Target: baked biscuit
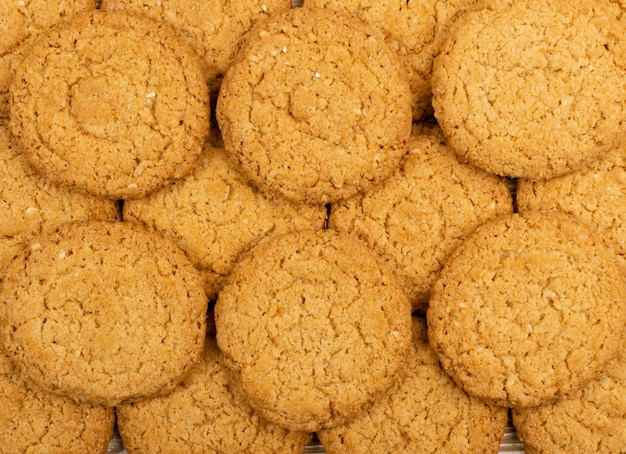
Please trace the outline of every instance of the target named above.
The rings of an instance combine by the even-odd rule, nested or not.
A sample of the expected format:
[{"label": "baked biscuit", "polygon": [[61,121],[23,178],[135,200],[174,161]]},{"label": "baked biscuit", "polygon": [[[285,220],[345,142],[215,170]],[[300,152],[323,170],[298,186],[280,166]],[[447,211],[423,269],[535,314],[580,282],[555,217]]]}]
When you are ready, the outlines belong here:
[{"label": "baked biscuit", "polygon": [[6,325],[2,327],[2,338],[7,352],[24,378],[46,390],[71,397],[77,401],[112,406],[123,401],[170,391],[200,358],[205,337],[207,302],[199,275],[180,250],[156,233],[148,232],[134,224],[123,222],[92,222],[68,223],[33,240],[7,268],[0,294],[0,304]]},{"label": "baked biscuit", "polygon": [[429,346],[425,321],[413,317],[413,341],[411,349],[404,362],[406,376],[390,389],[371,409],[356,417],[347,424],[320,431],[318,435],[327,454],[412,453],[473,453],[480,454],[497,453],[507,420],[508,412],[506,408],[489,405],[463,392],[440,367],[437,357]]},{"label": "baked biscuit", "polygon": [[165,396],[117,406],[118,428],[128,454],[161,452],[182,453],[189,452],[218,453],[301,454],[311,438],[310,433],[290,431],[265,421],[256,414],[232,384],[231,373],[225,364],[223,356],[218,349],[214,338],[207,338],[201,361],[171,393]]},{"label": "baked biscuit", "polygon": [[95,11],[75,15],[41,36],[23,59],[10,86],[10,127],[33,166],[51,180],[109,198],[130,198],[142,196],[188,173],[196,162],[209,131],[209,110],[208,91],[197,57],[166,23],[124,13]]},{"label": "baked biscuit", "polygon": [[262,190],[283,196],[293,201],[317,204],[329,203],[375,186],[396,170],[407,150],[412,118],[409,86],[403,64],[379,34],[364,23],[341,13],[304,7],[276,14],[253,28],[223,80],[218,101],[216,114],[227,151],[235,157],[245,175]]},{"label": "baked biscuit", "polygon": [[626,289],[613,251],[607,248],[595,234],[577,219],[561,211],[518,214],[489,221],[476,229],[449,257],[435,285],[427,314],[430,342],[440,358],[443,367],[467,393],[499,405],[520,408],[544,404],[577,391],[598,375],[599,369],[615,356],[621,347],[620,337],[626,322]]},{"label": "baked biscuit", "polygon": [[208,299],[214,299],[239,255],[256,242],[270,235],[306,229],[323,229],[326,218],[326,209],[323,205],[313,206],[291,203],[281,198],[266,196],[248,184],[235,167],[224,150],[207,144],[192,174],[142,199],[126,201],[124,205],[124,220],[140,222],[150,229],[156,230],[173,241],[183,250],[194,265],[202,274]]},{"label": "baked biscuit", "polygon": [[536,180],[551,178],[583,169],[623,142],[626,129],[626,54],[624,50],[625,22],[618,19],[622,12],[619,5],[608,0],[584,0],[573,2],[562,0],[518,0],[493,9],[488,8],[464,14],[453,26],[433,65],[432,84],[435,115],[451,147],[462,157],[477,166],[497,174]]},{"label": "baked biscuit", "polygon": [[329,230],[305,231],[273,237],[252,249],[235,267],[218,297],[215,308],[215,318],[218,344],[228,360],[236,381],[252,407],[268,420],[290,429],[311,432],[345,422],[380,398],[399,376],[411,342],[411,317],[410,304],[390,269],[376,258],[372,252],[355,238]]},{"label": "baked biscuit", "polygon": [[512,197],[504,180],[471,166],[459,163],[455,155],[446,145],[437,127],[422,125],[415,127],[409,143],[409,153],[406,160],[396,172],[382,184],[364,194],[359,194],[331,205],[329,227],[355,234],[380,255],[395,271],[415,310],[426,312],[431,288],[448,254],[476,227],[488,220],[513,212]]}]

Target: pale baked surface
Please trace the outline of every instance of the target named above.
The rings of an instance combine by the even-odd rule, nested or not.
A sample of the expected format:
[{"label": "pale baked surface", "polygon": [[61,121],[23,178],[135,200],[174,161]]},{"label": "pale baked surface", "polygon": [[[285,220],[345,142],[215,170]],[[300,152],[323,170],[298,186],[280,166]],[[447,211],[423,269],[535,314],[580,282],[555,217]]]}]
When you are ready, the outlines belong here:
[{"label": "pale baked surface", "polygon": [[525,452],[529,454],[610,453],[620,453],[626,451],[626,361],[623,351],[619,357],[609,362],[599,379],[591,382],[579,392],[567,399],[563,399],[552,405],[547,405],[513,412],[513,420],[520,436],[524,442]]},{"label": "pale baked surface", "polygon": [[425,312],[432,286],[448,254],[463,241],[468,234],[485,221],[514,212],[512,198],[506,183],[498,177],[468,165],[460,163],[454,154],[447,146],[437,126],[415,126],[410,140],[408,156],[399,169],[382,184],[364,194],[359,194],[331,205],[329,227],[355,234],[380,255],[394,270],[413,305],[413,309]]},{"label": "pale baked surface", "polygon": [[344,425],[321,431],[317,434],[327,454],[392,453],[420,454],[457,452],[482,454],[497,453],[507,420],[507,408],[491,406],[463,392],[440,367],[437,357],[428,344],[427,328],[424,319],[413,318],[413,340],[411,349],[403,363],[406,376],[395,385],[369,410]]},{"label": "pale baked surface", "polygon": [[0,400],[0,452],[8,454],[28,453],[33,454],[63,454],[106,453],[108,444],[112,437],[115,418],[113,409],[85,404],[78,404],[68,398],[29,388],[19,377],[15,368],[2,349],[0,349]]},{"label": "pale baked surface", "polygon": [[201,361],[179,385],[168,396],[117,406],[116,411],[119,428],[127,453],[184,453],[189,452],[216,453],[267,453],[301,454],[312,436],[304,432],[293,432],[267,422],[257,415],[232,384],[231,374],[213,338],[207,338]]},{"label": "pale baked surface", "polygon": [[460,155],[475,165],[497,174],[532,179],[547,179],[582,169],[623,141],[626,128],[626,89],[624,39],[626,29],[620,6],[607,0],[570,2],[563,0],[520,0],[503,7],[468,13],[455,23],[434,64],[432,78],[435,115],[451,147]]},{"label": "pale baked surface", "polygon": [[519,180],[517,188],[516,203],[519,212],[556,209],[572,214],[596,230],[609,246],[616,250],[622,273],[626,275],[626,146],[613,150],[587,170],[548,180],[535,181],[527,180]]},{"label": "pale baked surface", "polygon": [[102,10],[125,10],[138,14],[142,14],[157,20],[163,20],[172,25],[178,33],[196,52],[202,63],[204,74],[212,91],[217,92],[222,77],[234,59],[246,33],[255,23],[267,19],[268,15],[291,8],[291,0],[212,0],[208,1],[192,0],[102,0]]},{"label": "pale baked surface", "polygon": [[23,377],[47,390],[72,397],[76,400],[111,406],[120,402],[171,390],[200,358],[205,338],[207,302],[199,275],[180,250],[156,233],[148,232],[134,224],[122,222],[107,223],[93,221],[85,223],[68,223],[31,241],[29,246],[8,266],[0,295],[3,310],[0,314],[7,323],[2,328],[2,338],[7,352]]},{"label": "pale baked surface", "polygon": [[202,274],[207,295],[210,299],[214,299],[240,254],[257,242],[271,235],[306,229],[323,229],[326,218],[326,208],[322,205],[315,206],[291,203],[281,198],[267,196],[248,184],[233,164],[224,150],[207,144],[196,166],[190,175],[142,199],[127,201],[124,205],[124,219],[143,223],[147,227],[158,231],[175,242],[186,254],[189,259]]},{"label": "pale baked surface", "polygon": [[574,217],[557,211],[517,214],[488,222],[474,231],[467,240],[452,253],[435,285],[427,314],[430,342],[440,358],[443,368],[470,394],[504,406],[520,408],[543,404],[560,397],[573,394],[598,375],[598,370],[616,355],[621,346],[620,336],[626,321],[626,311],[623,303],[626,292],[614,252],[606,247],[596,234]]},{"label": "pale baked surface", "polygon": [[431,78],[433,60],[439,49],[451,26],[464,12],[482,5],[483,0],[423,0],[411,1],[389,0],[305,0],[305,6],[328,8],[346,13],[358,18],[379,29],[383,34],[386,42],[395,51],[405,64],[411,88],[413,118],[417,120],[433,116]]},{"label": "pale baked surface", "polygon": [[357,19],[323,9],[302,7],[276,14],[253,28],[223,80],[216,113],[227,151],[236,158],[243,172],[262,190],[281,195],[293,201],[319,204],[328,203],[370,188],[383,180],[393,172],[406,152],[411,128],[410,89],[402,63],[379,33]]},{"label": "pale baked surface", "polygon": [[8,118],[9,113],[8,100],[8,87],[14,72],[22,58],[39,34],[59,21],[67,18],[80,11],[93,10],[96,5],[94,0],[0,0],[0,118]]},{"label": "pale baked surface", "polygon": [[33,166],[53,181],[79,188],[97,195],[113,198],[130,198],[142,196],[188,173],[196,162],[209,131],[209,109],[208,90],[197,57],[166,23],[125,13],[95,11],[76,15],[42,35],[19,66],[10,87],[10,107],[11,129]]},{"label": "pale baked surface", "polygon": [[215,314],[218,345],[226,356],[242,391],[252,406],[265,418],[291,429],[311,432],[347,421],[357,413],[371,406],[398,378],[411,342],[410,304],[389,268],[377,260],[373,253],[355,238],[329,230],[319,231],[306,231],[274,237],[256,247],[237,264],[219,295],[215,308]]},{"label": "pale baked surface", "polygon": [[64,222],[94,219],[113,221],[120,218],[119,208],[115,202],[73,191],[50,182],[38,175],[21,153],[7,126],[6,119],[0,122],[0,191],[0,281],[2,281],[3,269],[26,244],[30,238],[39,234],[43,231],[55,228]]}]

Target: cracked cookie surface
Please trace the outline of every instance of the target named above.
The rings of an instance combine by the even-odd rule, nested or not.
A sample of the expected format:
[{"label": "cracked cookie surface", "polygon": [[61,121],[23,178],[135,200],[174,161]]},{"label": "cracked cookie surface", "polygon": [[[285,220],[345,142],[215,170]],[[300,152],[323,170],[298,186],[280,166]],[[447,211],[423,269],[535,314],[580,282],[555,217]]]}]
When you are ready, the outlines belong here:
[{"label": "cracked cookie surface", "polygon": [[281,195],[293,201],[320,204],[328,203],[372,187],[386,178],[396,169],[406,151],[411,128],[410,89],[402,63],[380,35],[361,21],[342,14],[304,6],[274,15],[251,30],[246,41],[224,78],[218,100],[216,114],[227,151],[235,156],[243,172],[262,190]]},{"label": "cracked cookie surface", "polygon": [[614,252],[605,246],[588,227],[574,217],[560,211],[517,214],[491,221],[478,228],[449,257],[435,285],[427,314],[430,342],[437,353],[445,370],[470,394],[504,406],[520,408],[544,404],[577,391],[598,375],[598,370],[616,355],[621,346],[620,338],[626,319],[626,309],[623,304],[626,291]]},{"label": "cracked cookie surface", "polygon": [[205,337],[207,302],[199,275],[180,250],[156,233],[148,232],[132,223],[91,221],[64,224],[55,231],[45,233],[33,240],[7,268],[0,294],[3,342],[7,352],[25,379],[49,391],[69,396],[78,401],[111,406],[123,401],[168,391],[183,377],[200,357]]},{"label": "cracked cookie surface", "polygon": [[294,430],[313,431],[346,421],[372,404],[396,381],[401,372],[401,365],[411,344],[411,319],[409,302],[390,269],[376,258],[372,252],[355,238],[329,230],[319,232],[306,231],[274,237],[256,247],[236,266],[219,295],[215,308],[216,329],[218,345],[228,359],[236,380],[251,405],[266,419]]},{"label": "cracked cookie surface", "polygon": [[195,163],[209,132],[209,107],[208,90],[197,57],[166,23],[126,13],[94,11],[75,15],[42,35],[21,62],[10,86],[10,127],[33,166],[53,181],[109,198],[127,198],[140,197],[188,173]]}]

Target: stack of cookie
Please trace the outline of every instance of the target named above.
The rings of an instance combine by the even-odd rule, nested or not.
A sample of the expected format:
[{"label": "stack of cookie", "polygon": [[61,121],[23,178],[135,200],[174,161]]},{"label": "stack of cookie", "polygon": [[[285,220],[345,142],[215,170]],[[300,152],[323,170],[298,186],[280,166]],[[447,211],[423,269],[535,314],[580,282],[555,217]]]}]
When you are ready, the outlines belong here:
[{"label": "stack of cookie", "polygon": [[0,42],[0,167],[2,176],[0,238],[0,452],[106,452],[116,418],[126,452],[303,452],[315,432],[327,453],[390,452],[498,452],[510,408],[528,452],[626,452],[623,336],[626,327],[623,199],[626,192],[626,60],[624,2],[583,0],[573,5],[560,0],[424,0],[417,2],[308,0],[294,8],[290,0],[224,0],[215,2],[106,0],[97,3],[1,0],[0,23],[9,25]]}]

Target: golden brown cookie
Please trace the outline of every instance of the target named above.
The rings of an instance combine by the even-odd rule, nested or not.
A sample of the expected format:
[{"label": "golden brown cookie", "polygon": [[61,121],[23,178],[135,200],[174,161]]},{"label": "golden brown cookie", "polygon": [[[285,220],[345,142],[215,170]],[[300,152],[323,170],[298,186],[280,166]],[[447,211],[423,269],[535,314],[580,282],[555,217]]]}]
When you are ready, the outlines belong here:
[{"label": "golden brown cookie", "polygon": [[470,394],[504,406],[520,408],[544,404],[562,396],[571,395],[597,376],[599,369],[615,356],[621,347],[620,337],[626,322],[626,287],[619,270],[614,252],[606,247],[596,234],[575,218],[561,211],[517,214],[489,221],[478,228],[449,257],[435,285],[427,314],[430,342],[440,358],[443,368]]},{"label": "golden brown cookie", "polygon": [[434,63],[432,79],[435,115],[451,147],[465,159],[477,166],[497,174],[530,179],[546,179],[580,170],[623,142],[626,131],[626,53],[623,48],[626,34],[626,22],[618,20],[622,12],[619,5],[608,0],[583,0],[575,2],[564,0],[518,0],[503,7],[471,12],[464,15],[455,23]]},{"label": "golden brown cookie", "polygon": [[74,15],[70,20],[60,23],[38,39],[18,68],[10,88],[10,127],[33,166],[52,180],[110,198],[127,198],[140,197],[188,173],[196,161],[209,130],[209,105],[207,88],[197,57],[166,23],[120,12],[96,11]]},{"label": "golden brown cookie", "polygon": [[85,404],[78,404],[68,398],[59,396],[26,386],[19,377],[14,366],[0,347],[0,452],[8,454],[24,453],[39,454],[62,454],[107,453],[107,447],[112,437],[115,418],[113,409]]},{"label": "golden brown cookie", "polygon": [[424,0],[410,1],[386,0],[305,0],[306,6],[327,8],[343,12],[356,17],[379,29],[383,34],[387,43],[395,51],[405,64],[411,88],[413,118],[417,120],[432,116],[432,90],[430,82],[434,57],[437,53],[452,24],[466,11],[481,5],[483,0]]},{"label": "golden brown cookie", "polygon": [[181,453],[191,452],[218,453],[301,454],[311,438],[310,433],[290,431],[265,421],[256,414],[232,384],[231,373],[226,365],[222,354],[218,349],[214,338],[207,338],[201,361],[171,393],[165,396],[117,406],[118,427],[126,450],[129,454],[162,452]]},{"label": "golden brown cookie", "polygon": [[256,242],[270,235],[306,229],[323,229],[326,218],[326,209],[323,205],[313,206],[291,203],[281,198],[266,196],[248,184],[235,167],[224,150],[207,144],[192,174],[144,198],[128,201],[124,205],[124,220],[140,222],[150,229],[158,231],[175,242],[202,274],[208,299],[214,299],[240,254]]},{"label": "golden brown cookie", "polygon": [[8,267],[0,292],[0,304],[6,324],[2,329],[5,348],[22,376],[46,390],[69,396],[78,401],[112,406],[124,401],[168,391],[176,385],[200,358],[205,338],[207,302],[199,275],[180,250],[158,234],[146,231],[135,224],[120,222],[92,222],[68,223],[33,240]]},{"label": "golden brown cookie", "polygon": [[520,436],[523,440],[526,454],[617,453],[626,452],[626,357],[623,350],[619,357],[609,362],[599,379],[591,382],[584,388],[574,395],[550,405],[546,405],[513,412],[513,421]]},{"label": "golden brown cookie", "polygon": [[423,125],[415,127],[409,143],[409,153],[405,162],[393,175],[380,185],[364,194],[359,194],[331,205],[329,227],[355,234],[373,249],[393,268],[412,303],[414,309],[424,312],[427,307],[431,288],[447,256],[475,228],[488,220],[513,212],[512,197],[506,184],[502,179],[471,166],[459,163],[454,153],[450,151],[437,127]]},{"label": "golden brown cookie", "polygon": [[404,362],[406,376],[395,385],[369,410],[359,415],[347,424],[320,431],[318,435],[327,454],[412,453],[453,453],[480,454],[497,453],[507,420],[508,413],[506,408],[489,405],[478,399],[469,396],[458,387],[441,368],[436,355],[429,346],[425,321],[413,317],[413,340],[411,349]]},{"label": "golden brown cookie", "polygon": [[357,239],[330,230],[301,232],[272,237],[251,250],[236,266],[219,295],[215,308],[217,342],[235,372],[234,376],[251,406],[267,419],[290,429],[311,432],[345,422],[377,400],[398,378],[411,342],[411,319],[409,302],[390,269]]},{"label": "golden brown cookie", "polygon": [[76,192],[49,182],[34,171],[20,151],[7,127],[7,121],[0,121],[0,196],[0,282],[3,275],[3,269],[29,240],[43,231],[55,228],[65,222],[91,219],[108,220],[113,221],[120,217],[119,208],[115,202]]},{"label": "golden brown cookie", "polygon": [[123,10],[145,15],[156,20],[164,20],[175,28],[180,36],[195,50],[201,60],[205,77],[213,93],[217,92],[222,77],[233,61],[246,33],[255,23],[265,20],[269,14],[290,9],[291,0],[213,0],[207,1],[191,0],[102,0],[102,10]]},{"label": "golden brown cookie", "polygon": [[281,195],[293,201],[317,204],[328,203],[373,187],[394,172],[406,152],[411,128],[410,90],[403,64],[379,34],[361,21],[343,14],[304,6],[274,15],[251,30],[246,41],[223,80],[216,113],[227,151],[235,156],[243,172],[262,190]]},{"label": "golden brown cookie", "polygon": [[589,169],[553,179],[536,181],[520,180],[517,188],[516,203],[519,212],[556,209],[572,214],[599,232],[600,236],[618,253],[619,264],[623,274],[626,275],[626,144],[610,152],[602,159],[598,161]]},{"label": "golden brown cookie", "polygon": [[8,100],[8,88],[14,72],[23,57],[39,34],[43,32],[56,23],[80,11],[92,10],[96,8],[95,0],[0,0],[0,118],[8,118],[9,113]]}]

